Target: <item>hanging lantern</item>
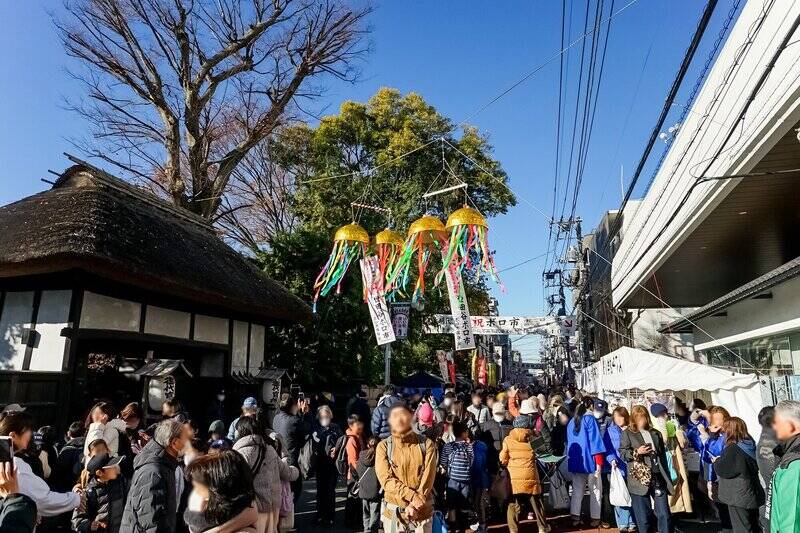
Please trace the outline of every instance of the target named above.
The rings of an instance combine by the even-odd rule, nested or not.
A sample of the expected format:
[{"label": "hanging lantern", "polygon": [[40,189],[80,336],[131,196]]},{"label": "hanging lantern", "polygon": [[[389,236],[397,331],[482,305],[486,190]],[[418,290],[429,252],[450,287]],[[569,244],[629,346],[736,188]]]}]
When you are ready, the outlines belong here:
[{"label": "hanging lantern", "polygon": [[390,295],[395,291],[391,279],[404,246],[404,241],[401,234],[388,228],[376,234],[374,238],[375,250],[378,256],[379,270],[381,274],[381,279],[384,281],[383,292]]},{"label": "hanging lantern", "polygon": [[316,304],[320,296],[326,296],[332,288],[336,287],[337,295],[340,291],[341,282],[351,264],[365,255],[370,241],[367,231],[357,223],[353,222],[338,229],[335,234],[333,248],[326,263],[315,280],[314,287],[314,311],[316,311]]},{"label": "hanging lantern", "polygon": [[412,223],[409,228],[402,254],[398,260],[395,268],[390,277],[390,283],[394,289],[405,289],[408,285],[411,263],[415,253],[417,258],[418,275],[411,302],[417,302],[420,298],[424,297],[425,285],[424,279],[431,253],[436,250],[440,251],[446,244],[446,228],[439,218],[429,215],[425,215]]},{"label": "hanging lantern", "polygon": [[481,272],[489,273],[493,280],[499,284],[501,283],[488,244],[488,224],[484,216],[475,209],[465,206],[451,213],[446,224],[449,235],[448,246],[442,257],[442,269],[437,275],[437,285],[446,269],[451,269],[460,276],[464,268],[471,269],[473,257],[470,252],[475,252],[474,256],[477,260]]}]

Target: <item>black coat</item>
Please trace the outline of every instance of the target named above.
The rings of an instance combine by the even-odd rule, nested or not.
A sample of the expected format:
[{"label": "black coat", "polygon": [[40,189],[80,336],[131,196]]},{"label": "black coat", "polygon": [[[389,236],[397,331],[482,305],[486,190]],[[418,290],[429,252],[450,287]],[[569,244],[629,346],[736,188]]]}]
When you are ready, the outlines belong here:
[{"label": "black coat", "polygon": [[274,417],[272,426],[274,431],[282,438],[285,453],[287,454],[290,465],[297,466],[299,455],[302,448],[311,430],[311,416],[307,414],[292,415],[282,411],[278,411]]},{"label": "black coat", "polygon": [[85,441],[84,437],[69,440],[62,448],[58,455],[55,465],[51,465],[52,469],[50,480],[50,484],[53,490],[57,492],[70,492],[78,480],[82,466],[83,452]]},{"label": "black coat", "polygon": [[116,479],[105,483],[99,483],[95,480],[90,481],[86,491],[86,503],[73,511],[72,526],[73,530],[82,533],[90,533],[92,521],[102,522],[106,524],[106,528],[102,529],[103,532],[116,533],[120,531],[127,494],[127,481],[122,475]]},{"label": "black coat", "polygon": [[35,502],[27,496],[20,494],[11,494],[6,498],[0,499],[0,530],[4,533],[29,533],[33,531],[37,521],[37,508]]},{"label": "black coat", "polygon": [[773,473],[775,468],[776,458],[774,452],[779,443],[772,428],[762,428],[762,432],[757,445],[757,455],[756,459],[760,475],[764,485],[768,487],[771,482]]},{"label": "black coat", "polygon": [[160,445],[151,439],[134,461],[134,472],[126,505],[124,510],[120,532],[125,533],[174,533],[176,528],[177,506],[175,471],[178,465],[177,461]]},{"label": "black coat", "polygon": [[[731,506],[748,509],[756,509],[764,503],[765,495],[759,479],[758,466],[755,457],[755,445],[751,439],[740,444],[726,445],[722,453],[717,460],[713,463],[713,467],[719,478],[719,490],[718,494],[720,502]],[[748,448],[750,454],[744,450],[743,446]]]},{"label": "black coat", "polygon": [[374,501],[380,499],[380,486],[375,469],[375,460],[374,453],[370,453],[363,451],[360,455],[356,467],[356,473],[359,485],[358,490],[358,497],[363,500]]},{"label": "black coat", "polygon": [[[641,483],[631,475],[631,465],[636,462],[643,463],[652,468],[652,462],[654,458],[658,460],[657,471],[661,475],[669,493],[673,494],[674,488],[667,466],[666,449],[661,433],[657,430],[651,428],[650,433],[654,444],[653,454],[645,456],[639,456],[634,451],[645,444],[644,439],[638,430],[625,429],[622,433],[620,440],[619,453],[620,458],[628,464],[627,486],[630,494],[642,496],[647,495],[650,487]],[[657,472],[653,472],[654,477]]]}]

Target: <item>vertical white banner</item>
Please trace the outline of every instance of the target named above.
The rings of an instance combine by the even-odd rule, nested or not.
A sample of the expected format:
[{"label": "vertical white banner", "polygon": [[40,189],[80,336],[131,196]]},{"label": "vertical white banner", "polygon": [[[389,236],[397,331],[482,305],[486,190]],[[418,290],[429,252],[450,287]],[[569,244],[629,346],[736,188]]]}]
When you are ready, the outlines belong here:
[{"label": "vertical white banner", "polygon": [[386,300],[381,290],[381,278],[377,256],[368,256],[360,260],[360,266],[362,275],[362,279],[367,295],[367,301],[378,345],[383,345],[395,341],[395,335],[389,310]]},{"label": "vertical white banner", "polygon": [[446,279],[448,288],[449,300],[454,323],[454,333],[455,349],[459,350],[474,349],[476,346],[472,328],[472,323],[469,310],[462,279],[453,269],[448,268],[446,272]]}]

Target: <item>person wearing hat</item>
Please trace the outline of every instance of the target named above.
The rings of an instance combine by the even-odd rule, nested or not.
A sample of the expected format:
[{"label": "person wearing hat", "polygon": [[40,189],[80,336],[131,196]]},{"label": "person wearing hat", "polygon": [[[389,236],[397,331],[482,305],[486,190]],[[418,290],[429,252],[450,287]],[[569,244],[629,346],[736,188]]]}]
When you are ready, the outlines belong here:
[{"label": "person wearing hat", "polygon": [[538,408],[538,401],[536,397],[529,397],[521,402],[519,414],[518,418],[527,418],[528,426],[532,431],[532,444],[535,448],[538,455],[552,455],[551,435],[550,429],[545,422]]},{"label": "person wearing hat", "polygon": [[228,428],[227,437],[231,442],[235,442],[236,438],[236,434],[235,431],[236,425],[241,417],[249,417],[247,416],[257,417],[259,409],[257,399],[253,397],[247,397],[244,401],[241,408],[241,415],[235,419],[233,421]]},{"label": "person wearing hat", "polygon": [[229,449],[231,448],[233,443],[227,438],[227,433],[224,424],[221,420],[215,420],[210,424],[208,432],[209,437],[207,442],[210,448],[213,444],[218,449],[222,448]]},{"label": "person wearing hat", "polygon": [[2,411],[3,414],[22,412],[24,412],[26,408],[17,403],[12,403],[5,406]]},{"label": "person wearing hat", "polygon": [[519,515],[522,507],[526,502],[530,502],[535,514],[539,532],[543,533],[549,531],[541,498],[542,488],[539,478],[536,460],[536,453],[531,445],[532,431],[530,427],[530,420],[524,415],[516,417],[513,422],[513,428],[503,442],[499,457],[500,463],[508,469],[511,485],[512,498],[507,508],[507,514],[508,528],[511,533],[517,533],[519,529]]},{"label": "person wearing hat", "polygon": [[89,478],[88,483],[84,490],[85,497],[80,506],[73,511],[72,522],[72,530],[83,533],[100,530],[115,533],[120,530],[127,494],[127,483],[124,477],[120,475],[119,463],[123,460],[123,456],[111,456],[105,451],[98,451],[105,448],[97,445],[103,441],[98,441],[89,445],[94,450],[98,452],[90,458],[85,468]]}]

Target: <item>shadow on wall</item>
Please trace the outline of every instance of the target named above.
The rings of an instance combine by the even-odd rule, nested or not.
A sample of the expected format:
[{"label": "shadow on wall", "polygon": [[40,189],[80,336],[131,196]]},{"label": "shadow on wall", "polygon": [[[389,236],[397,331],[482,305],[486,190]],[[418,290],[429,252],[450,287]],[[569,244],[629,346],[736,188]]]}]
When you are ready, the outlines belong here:
[{"label": "shadow on wall", "polygon": [[15,355],[19,349],[25,349],[21,346],[24,329],[22,325],[18,324],[9,324],[7,325],[2,323],[2,316],[0,316],[0,327],[3,327],[0,331],[0,370],[14,370],[14,361]]}]

